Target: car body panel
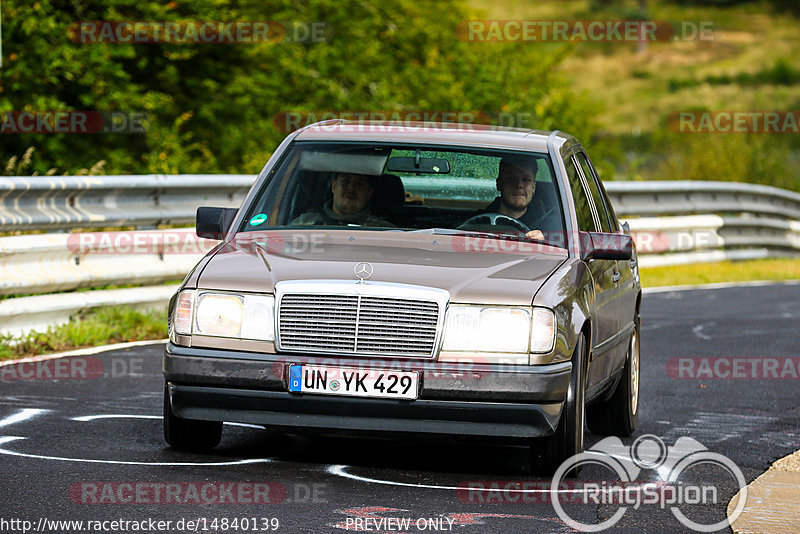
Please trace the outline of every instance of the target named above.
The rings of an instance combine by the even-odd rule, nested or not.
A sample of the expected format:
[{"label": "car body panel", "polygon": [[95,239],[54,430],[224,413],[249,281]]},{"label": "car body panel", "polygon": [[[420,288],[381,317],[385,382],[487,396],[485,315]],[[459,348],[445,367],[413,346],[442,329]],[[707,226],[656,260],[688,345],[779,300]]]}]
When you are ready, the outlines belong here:
[{"label": "car body panel", "polygon": [[[209,260],[196,282],[196,288],[271,293],[276,283],[286,280],[314,280],[318,278],[355,281],[354,266],[360,262],[369,262],[375,269],[368,282],[388,282],[425,285],[450,291],[450,302],[498,304],[530,306],[533,296],[544,281],[567,257],[566,250],[539,244],[502,243],[488,239],[387,232],[330,230],[326,231],[278,231],[259,236],[245,236],[234,245],[223,247]],[[302,243],[302,249],[292,250],[288,242]]]}]

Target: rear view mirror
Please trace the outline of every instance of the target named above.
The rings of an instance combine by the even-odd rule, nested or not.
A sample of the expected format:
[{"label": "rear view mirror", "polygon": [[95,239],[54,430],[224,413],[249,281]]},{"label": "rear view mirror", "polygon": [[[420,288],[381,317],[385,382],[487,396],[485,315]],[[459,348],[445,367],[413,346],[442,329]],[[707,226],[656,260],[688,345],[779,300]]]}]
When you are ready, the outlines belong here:
[{"label": "rear view mirror", "polygon": [[198,207],[196,214],[196,233],[198,237],[220,240],[222,240],[227,232],[230,228],[238,210],[237,208],[203,207]]},{"label": "rear view mirror", "polygon": [[581,258],[585,261],[591,259],[618,260],[631,260],[633,252],[633,241],[630,235],[609,233],[584,232],[580,232],[581,254]]},{"label": "rear view mirror", "polygon": [[387,164],[386,170],[390,172],[426,174],[446,174],[450,172],[449,160],[441,158],[401,157],[390,157]]}]

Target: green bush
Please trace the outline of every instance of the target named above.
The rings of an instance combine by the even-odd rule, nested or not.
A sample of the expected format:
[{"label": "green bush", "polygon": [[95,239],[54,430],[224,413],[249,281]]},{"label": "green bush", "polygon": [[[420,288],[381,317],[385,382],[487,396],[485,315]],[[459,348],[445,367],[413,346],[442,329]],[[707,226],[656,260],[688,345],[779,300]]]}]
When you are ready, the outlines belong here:
[{"label": "green bush", "polygon": [[781,58],[770,67],[765,67],[754,73],[742,72],[735,74],[712,75],[701,79],[688,78],[684,79],[671,78],[667,80],[669,92],[675,92],[682,89],[699,86],[703,84],[718,85],[735,84],[744,87],[749,87],[761,85],[792,85],[800,83],[800,70],[793,67],[786,58]]},{"label": "green bush", "polygon": [[800,151],[797,140],[790,134],[700,133],[676,133],[659,130],[654,133],[635,138],[629,136],[620,139],[621,150],[630,157],[617,160],[622,175],[631,179],[654,180],[698,180],[733,181],[769,185],[800,192]]},{"label": "green bush", "polygon": [[[457,25],[471,17],[460,0],[441,0],[436,6],[411,0],[375,3],[358,0],[296,2],[292,0],[223,2],[215,0],[184,2],[141,2],[130,0],[86,0],[76,3],[47,0],[2,2],[4,58],[0,110],[89,110],[146,112],[145,134],[43,135],[22,134],[4,137],[0,157],[3,162],[35,145],[38,149],[31,171],[42,175],[55,166],[64,173],[85,167],[88,162],[104,160],[109,174],[168,173],[257,173],[285,134],[274,122],[280,112],[306,110],[420,110],[530,113],[530,127],[557,127],[585,137],[594,132],[586,102],[575,98],[553,71],[570,50],[569,45],[531,47],[521,43],[479,43],[460,40]],[[328,29],[326,42],[291,42],[244,44],[191,44],[79,43],[68,39],[69,25],[78,21],[323,21]]]}]

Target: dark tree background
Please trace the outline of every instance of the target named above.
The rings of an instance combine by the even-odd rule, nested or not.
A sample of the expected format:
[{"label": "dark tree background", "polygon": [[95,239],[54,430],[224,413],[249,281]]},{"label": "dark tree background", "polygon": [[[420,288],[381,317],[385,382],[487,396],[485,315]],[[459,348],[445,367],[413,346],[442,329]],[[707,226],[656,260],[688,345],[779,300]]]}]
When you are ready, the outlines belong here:
[{"label": "dark tree background", "polygon": [[[407,0],[375,3],[369,0],[317,0],[237,1],[203,0],[160,2],[133,0],[3,0],[3,62],[0,81],[0,111],[88,110],[146,112],[146,134],[44,135],[3,134],[0,162],[21,154],[30,146],[37,147],[28,172],[43,173],[55,166],[61,175],[105,159],[106,173],[256,173],[286,133],[273,123],[279,112],[306,110],[411,110],[523,112],[532,119],[526,126],[556,127],[587,137],[593,131],[586,101],[574,97],[552,71],[570,49],[568,43],[534,48],[512,43],[477,44],[459,39],[457,25],[469,17],[458,0],[437,0],[434,10],[430,3]],[[69,27],[76,21],[242,21],[325,22],[327,40],[323,42],[296,42],[216,44],[163,44],[81,43],[70,40]]]}]

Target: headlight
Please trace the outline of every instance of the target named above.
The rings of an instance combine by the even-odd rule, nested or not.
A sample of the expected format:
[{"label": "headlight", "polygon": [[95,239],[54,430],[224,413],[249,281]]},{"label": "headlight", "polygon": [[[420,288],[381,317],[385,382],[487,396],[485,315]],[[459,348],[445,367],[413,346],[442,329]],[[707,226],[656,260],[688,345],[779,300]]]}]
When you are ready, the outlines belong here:
[{"label": "headlight", "polygon": [[195,305],[194,318],[192,333],[200,335],[269,341],[274,341],[274,296],[246,295],[205,292],[198,295]]},{"label": "headlight", "polygon": [[452,305],[448,309],[442,350],[448,351],[481,352],[528,353],[531,333],[531,308],[495,307],[465,306]]},{"label": "headlight", "polygon": [[274,332],[274,312],[275,300],[273,296],[252,295],[244,297],[244,318],[242,323],[241,336],[244,339],[274,341],[275,337]]},{"label": "headlight", "polygon": [[240,337],[243,315],[243,297],[236,295],[227,295],[206,293],[198,296],[195,318],[194,333],[204,335],[226,337]]}]

